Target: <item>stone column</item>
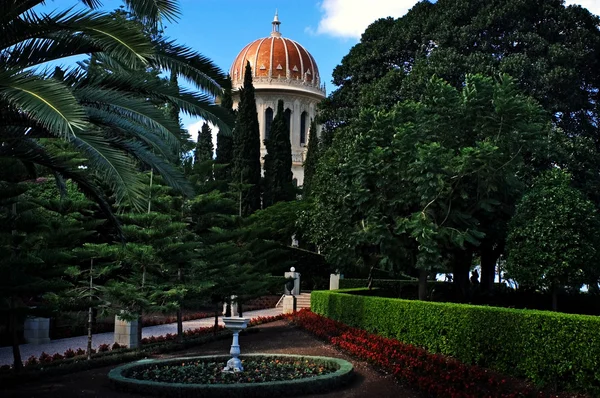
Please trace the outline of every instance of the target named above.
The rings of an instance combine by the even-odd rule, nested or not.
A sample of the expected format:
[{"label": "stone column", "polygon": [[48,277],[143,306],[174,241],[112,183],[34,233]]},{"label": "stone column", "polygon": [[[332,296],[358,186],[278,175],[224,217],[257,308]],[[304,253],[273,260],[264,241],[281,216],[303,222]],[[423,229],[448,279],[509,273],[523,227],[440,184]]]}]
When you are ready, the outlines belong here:
[{"label": "stone column", "polygon": [[340,280],[343,279],[343,274],[337,273],[331,273],[330,276],[329,290],[336,290],[340,289],[339,284],[340,284]]},{"label": "stone column", "polygon": [[290,295],[286,295],[283,300],[283,311],[282,309],[283,314],[293,313],[296,312],[297,308],[297,300],[295,296]]},{"label": "stone column", "polygon": [[127,321],[122,319],[117,315],[115,317],[114,342],[128,347],[129,348],[138,348],[140,344],[138,340],[138,320],[131,321]]},{"label": "stone column", "polygon": [[44,344],[50,342],[49,333],[49,324],[50,318],[31,317],[25,318],[24,327],[24,337],[26,342],[32,344]]}]

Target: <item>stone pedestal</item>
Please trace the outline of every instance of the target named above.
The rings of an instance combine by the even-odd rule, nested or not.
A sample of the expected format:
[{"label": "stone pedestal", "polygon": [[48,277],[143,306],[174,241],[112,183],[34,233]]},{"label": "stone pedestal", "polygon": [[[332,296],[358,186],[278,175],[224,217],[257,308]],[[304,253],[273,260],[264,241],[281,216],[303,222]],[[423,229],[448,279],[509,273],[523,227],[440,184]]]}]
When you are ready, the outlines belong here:
[{"label": "stone pedestal", "polygon": [[[235,317],[239,316],[237,300],[237,296],[232,296],[230,297],[231,303],[231,317]],[[225,317],[227,304],[225,302],[223,305],[223,317],[224,315]]]},{"label": "stone pedestal", "polygon": [[139,347],[140,342],[138,340],[138,320],[131,321],[127,321],[122,319],[117,315],[115,317],[114,342],[126,346],[129,348],[135,348]]},{"label": "stone pedestal", "polygon": [[[296,295],[300,295],[300,278],[301,274],[297,272],[293,271],[289,271],[291,272],[285,272],[284,277],[287,279],[293,278],[294,280],[294,287],[291,293],[292,294],[296,296]],[[289,294],[286,287],[284,294]]]},{"label": "stone pedestal", "polygon": [[49,318],[27,317],[24,323],[24,337],[26,342],[32,344],[44,344],[50,342],[49,333]]},{"label": "stone pedestal", "polygon": [[343,279],[343,275],[338,273],[336,274],[330,274],[330,277],[329,290],[338,290],[339,288],[340,280]]},{"label": "stone pedestal", "polygon": [[297,300],[295,296],[290,295],[286,295],[283,299],[283,314],[293,313],[296,312],[297,308]]},{"label": "stone pedestal", "polygon": [[230,354],[232,358],[228,360],[227,365],[221,370],[224,372],[239,372],[243,371],[243,367],[240,359],[239,358],[240,352],[241,354],[239,343],[239,332],[244,329],[245,329],[248,323],[249,319],[245,318],[233,317],[222,317],[225,324],[225,327],[233,332],[233,336],[232,343],[230,350]]}]

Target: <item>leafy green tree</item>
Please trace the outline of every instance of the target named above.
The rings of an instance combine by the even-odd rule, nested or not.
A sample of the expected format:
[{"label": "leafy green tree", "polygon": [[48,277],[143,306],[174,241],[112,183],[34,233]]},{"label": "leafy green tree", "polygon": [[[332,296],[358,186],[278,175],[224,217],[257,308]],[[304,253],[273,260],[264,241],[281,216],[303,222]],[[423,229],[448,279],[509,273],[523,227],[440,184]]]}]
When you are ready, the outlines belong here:
[{"label": "leafy green tree", "polygon": [[265,141],[265,145],[267,153],[264,158],[263,203],[263,209],[281,201],[289,201],[294,199],[295,195],[295,190],[292,181],[292,172],[291,147],[289,130],[286,124],[284,113],[284,104],[283,100],[278,100],[277,113],[272,123],[270,135]]},{"label": "leafy green tree", "polygon": [[[324,102],[320,111],[325,147],[329,146],[334,133],[357,118],[363,108],[389,110],[399,101],[419,99],[432,74],[442,78],[455,87],[460,87],[466,74],[479,73],[490,76],[499,73],[512,75],[521,91],[537,100],[551,116],[564,135],[549,142],[548,157],[535,167],[542,170],[556,163],[573,175],[575,185],[600,207],[600,174],[597,169],[600,144],[598,96],[600,85],[600,75],[595,72],[600,66],[600,33],[598,17],[578,5],[566,6],[562,0],[461,0],[440,0],[435,2],[419,2],[409,12],[399,19],[387,18],[376,21],[368,27],[357,44],[334,70],[333,81],[338,87]],[[482,287],[491,289],[494,278],[494,267],[504,248],[505,227],[496,232],[498,239],[494,242],[482,242],[479,253],[482,261]]]},{"label": "leafy green tree", "polygon": [[245,70],[243,87],[239,91],[240,98],[233,140],[234,149],[232,179],[232,183],[238,185],[241,215],[246,216],[261,208],[260,182],[261,176],[260,151],[260,137],[254,87],[252,83],[252,71],[249,61]]},{"label": "leafy green tree", "polygon": [[570,186],[570,175],[558,169],[553,169],[540,176],[518,204],[515,214],[511,221],[507,241],[508,256],[506,266],[507,276],[519,283],[520,288],[540,289],[552,292],[552,310],[558,310],[558,290],[567,287],[577,292],[586,280],[586,271],[591,267],[598,268],[600,257],[598,250],[598,236],[592,232],[600,230],[600,220],[593,203],[585,198],[581,192]]},{"label": "leafy green tree", "polygon": [[315,175],[320,154],[320,141],[317,133],[317,129],[315,120],[312,120],[310,125],[309,136],[306,158],[304,162],[303,196],[310,197],[311,193],[311,186],[314,176]]},{"label": "leafy green tree", "polygon": [[200,163],[208,161],[212,161],[213,157],[214,149],[212,141],[212,130],[206,122],[202,126],[202,127],[198,134],[198,138],[194,153],[194,163]]},{"label": "leafy green tree", "polygon": [[358,262],[372,270],[377,267],[402,271],[402,267],[420,276],[420,298],[425,299],[427,275],[444,267],[452,269],[459,292],[466,297],[471,260],[479,245],[498,227],[485,221],[493,219],[495,223],[507,223],[531,171],[526,160],[538,156],[537,151],[547,134],[550,123],[538,104],[519,93],[513,80],[503,75],[497,80],[477,75],[467,77],[460,92],[441,79],[431,79],[420,101],[408,101],[397,104],[390,112],[364,111],[356,122],[339,131],[331,146],[321,158],[313,184],[313,207],[310,212],[308,229],[313,240],[333,265],[343,269],[346,265]]}]

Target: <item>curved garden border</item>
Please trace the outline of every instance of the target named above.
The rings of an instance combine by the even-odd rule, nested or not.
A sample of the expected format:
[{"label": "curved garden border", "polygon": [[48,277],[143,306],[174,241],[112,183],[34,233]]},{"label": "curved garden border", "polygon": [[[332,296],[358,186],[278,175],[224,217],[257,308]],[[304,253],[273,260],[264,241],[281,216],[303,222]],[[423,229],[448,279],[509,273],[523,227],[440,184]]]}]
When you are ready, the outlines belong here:
[{"label": "curved garden border", "polygon": [[110,371],[108,375],[109,379],[115,388],[123,391],[162,396],[177,397],[197,397],[201,394],[212,397],[262,397],[285,396],[319,393],[330,391],[348,383],[353,378],[353,365],[349,362],[338,358],[281,354],[248,354],[242,358],[296,358],[300,360],[307,359],[319,363],[335,364],[338,368],[335,372],[324,375],[294,380],[257,383],[217,384],[199,384],[167,383],[133,379],[123,376],[124,372],[133,368],[144,367],[159,364],[179,363],[183,360],[188,361],[199,359],[211,359],[226,362],[230,356],[209,356],[183,357],[160,360],[142,360],[120,366]]}]

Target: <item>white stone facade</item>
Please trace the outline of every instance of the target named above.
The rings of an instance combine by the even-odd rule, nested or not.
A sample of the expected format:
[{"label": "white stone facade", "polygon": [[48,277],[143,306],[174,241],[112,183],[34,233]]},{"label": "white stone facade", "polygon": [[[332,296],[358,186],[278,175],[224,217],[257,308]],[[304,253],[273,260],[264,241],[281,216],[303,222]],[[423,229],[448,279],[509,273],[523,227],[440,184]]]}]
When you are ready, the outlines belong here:
[{"label": "white stone facade", "polygon": [[[296,179],[298,187],[303,184],[304,172],[303,164],[305,159],[311,121],[316,117],[317,111],[317,106],[322,99],[311,93],[304,93],[287,89],[282,89],[270,88],[266,90],[256,89],[256,102],[261,142],[261,164],[266,153],[264,142],[266,138],[266,125],[265,121],[268,108],[273,111],[273,118],[276,114],[278,100],[284,100],[284,110],[291,110],[290,125],[290,138],[292,154],[292,168],[293,178]],[[234,94],[234,108],[238,107],[239,98]],[[301,131],[303,114],[305,119],[304,128],[304,135]],[[317,131],[320,131],[320,126],[317,126]]]}]

